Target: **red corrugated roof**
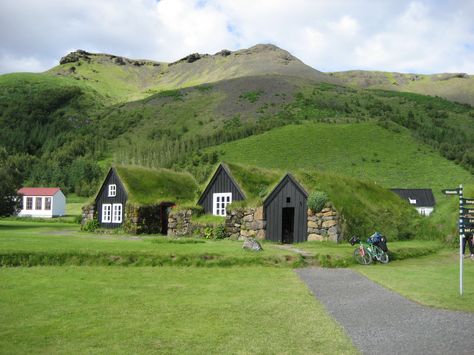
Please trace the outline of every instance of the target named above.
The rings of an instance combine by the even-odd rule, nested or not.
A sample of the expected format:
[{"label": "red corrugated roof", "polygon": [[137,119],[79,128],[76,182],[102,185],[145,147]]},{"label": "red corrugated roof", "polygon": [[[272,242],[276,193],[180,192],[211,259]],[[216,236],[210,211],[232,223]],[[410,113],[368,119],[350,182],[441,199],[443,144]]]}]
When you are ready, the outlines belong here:
[{"label": "red corrugated roof", "polygon": [[52,196],[57,193],[61,189],[59,188],[54,188],[34,187],[24,187],[19,190],[18,189],[18,194],[20,194],[24,196]]}]

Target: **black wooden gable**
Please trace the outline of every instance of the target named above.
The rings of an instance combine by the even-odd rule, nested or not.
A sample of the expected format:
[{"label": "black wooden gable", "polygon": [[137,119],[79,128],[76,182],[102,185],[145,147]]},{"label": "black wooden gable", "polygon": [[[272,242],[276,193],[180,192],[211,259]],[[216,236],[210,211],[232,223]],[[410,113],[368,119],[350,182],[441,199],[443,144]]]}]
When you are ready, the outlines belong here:
[{"label": "black wooden gable", "polygon": [[272,191],[267,197],[264,202],[264,206],[268,206],[278,195],[285,186],[289,183],[293,184],[295,189],[301,193],[304,196],[305,200],[308,196],[308,193],[306,191],[299,183],[291,174],[287,173],[284,177],[279,183]]},{"label": "black wooden gable", "polygon": [[201,205],[206,213],[212,213],[213,208],[213,204],[212,197],[214,193],[232,193],[232,201],[236,201],[243,200],[246,198],[245,194],[242,190],[239,185],[232,176],[228,168],[224,164],[220,164],[204,191],[201,195],[198,201],[198,205]]},{"label": "black wooden gable", "polygon": [[[125,205],[128,199],[128,195],[126,190],[115,168],[111,168],[108,173],[96,197],[95,202],[98,220],[102,228],[117,228],[121,226],[124,220]],[[109,223],[103,222],[102,215],[103,210],[102,207],[105,204],[109,204],[112,206],[115,204],[122,204],[121,212],[122,216],[122,223]],[[116,184],[116,189],[115,196],[108,196],[108,189],[110,184]]]},{"label": "black wooden gable", "polygon": [[266,221],[266,239],[276,242],[286,243],[303,242],[307,240],[307,199],[308,195],[304,188],[300,185],[292,175],[287,174],[272,191],[264,201],[264,214]]}]

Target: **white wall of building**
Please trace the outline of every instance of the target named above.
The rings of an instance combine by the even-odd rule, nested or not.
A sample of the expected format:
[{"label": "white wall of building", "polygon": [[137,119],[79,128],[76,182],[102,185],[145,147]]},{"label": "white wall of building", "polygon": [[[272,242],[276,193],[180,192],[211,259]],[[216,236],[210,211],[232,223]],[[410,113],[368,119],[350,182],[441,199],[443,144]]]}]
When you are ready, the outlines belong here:
[{"label": "white wall of building", "polygon": [[432,207],[416,207],[416,209],[420,215],[428,216],[433,212],[434,208]]},{"label": "white wall of building", "polygon": [[[24,217],[51,218],[57,216],[64,216],[65,214],[66,200],[64,195],[61,191],[57,191],[55,195],[51,196],[23,196],[23,208],[18,214],[19,217]],[[45,208],[46,198],[51,198],[51,209],[47,210]],[[27,209],[27,199],[32,197],[32,209]],[[41,207],[39,210],[37,207],[37,199],[41,199]]]}]

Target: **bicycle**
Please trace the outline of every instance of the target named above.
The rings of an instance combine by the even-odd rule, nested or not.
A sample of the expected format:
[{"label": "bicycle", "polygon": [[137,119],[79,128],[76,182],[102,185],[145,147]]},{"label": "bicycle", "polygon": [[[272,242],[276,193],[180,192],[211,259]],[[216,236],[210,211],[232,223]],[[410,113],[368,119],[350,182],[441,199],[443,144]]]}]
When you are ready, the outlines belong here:
[{"label": "bicycle", "polygon": [[355,259],[358,263],[363,265],[367,265],[371,264],[375,260],[385,264],[389,262],[389,258],[388,254],[379,247],[369,242],[364,244],[359,238],[353,236],[349,241],[352,246],[359,242],[359,246],[355,249],[353,254]]}]

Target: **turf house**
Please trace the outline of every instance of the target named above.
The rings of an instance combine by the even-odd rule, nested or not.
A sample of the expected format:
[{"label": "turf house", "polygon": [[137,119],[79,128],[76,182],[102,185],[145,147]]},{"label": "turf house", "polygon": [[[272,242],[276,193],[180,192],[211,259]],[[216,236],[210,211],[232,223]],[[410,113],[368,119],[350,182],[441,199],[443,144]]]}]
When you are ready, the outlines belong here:
[{"label": "turf house", "polygon": [[194,179],[190,174],[176,172],[165,169],[152,169],[130,166],[118,166],[110,168],[93,202],[83,208],[83,215],[82,224],[85,225],[88,221],[95,220],[101,228],[108,229],[123,228],[126,232],[135,233],[155,233],[168,234],[168,217],[171,207],[181,203],[194,201],[197,189],[197,185]]},{"label": "turf house", "polygon": [[281,243],[287,243],[302,242],[308,240],[323,240],[330,239],[338,242],[340,231],[337,212],[329,207],[315,213],[307,209],[307,202],[308,192],[297,180],[293,175],[276,171],[225,163],[221,163],[206,185],[198,201],[205,213],[221,216],[226,216],[226,231],[231,237],[238,238],[254,237]]}]

